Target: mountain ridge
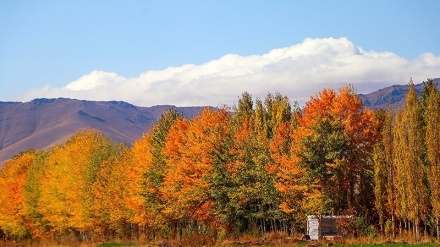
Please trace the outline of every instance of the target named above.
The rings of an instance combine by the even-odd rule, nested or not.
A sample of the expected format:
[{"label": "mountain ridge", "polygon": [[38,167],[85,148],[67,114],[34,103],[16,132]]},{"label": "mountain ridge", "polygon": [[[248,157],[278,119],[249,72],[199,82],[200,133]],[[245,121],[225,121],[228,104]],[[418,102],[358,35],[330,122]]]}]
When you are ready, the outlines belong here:
[{"label": "mountain ridge", "polygon": [[160,117],[165,111],[172,108],[181,113],[186,117],[192,118],[200,112],[205,107],[178,107],[170,105],[163,105],[148,107],[138,107],[126,102],[118,101],[89,101],[63,98],[49,99],[42,98],[23,103],[19,102],[0,102],[0,164],[19,152],[32,148],[36,150],[43,150],[65,141],[82,128],[93,128],[101,131],[115,142],[130,145],[144,134]]},{"label": "mountain ridge", "polygon": [[[379,108],[384,109],[390,106],[394,109],[398,109],[397,108],[399,104],[403,106],[405,102],[405,95],[409,89],[409,85],[408,84],[404,85],[394,85],[377,90],[367,94],[359,94],[363,102],[364,106],[368,107],[372,109],[377,109]],[[415,88],[419,96],[423,90],[424,82],[417,84],[415,84]],[[440,78],[432,79],[434,84],[440,89]]]},{"label": "mountain ridge", "polygon": [[[107,136],[117,143],[123,143],[131,145],[153,126],[164,112],[170,108],[182,113],[185,117],[192,118],[201,112],[206,107],[179,107],[171,105],[160,105],[149,107],[139,107],[123,101],[92,101],[62,98],[39,98],[28,102],[0,102],[0,168],[4,161],[23,151],[30,149],[41,150],[48,149],[67,140],[78,131],[84,128],[93,128],[101,131]],[[405,95],[408,90],[408,85],[392,85],[367,94],[359,94],[365,106],[374,109],[380,108],[384,109],[390,105],[393,109],[397,109],[398,105],[403,105],[405,101]],[[440,90],[440,77],[432,80]],[[415,85],[419,94],[423,88],[423,83]]]}]

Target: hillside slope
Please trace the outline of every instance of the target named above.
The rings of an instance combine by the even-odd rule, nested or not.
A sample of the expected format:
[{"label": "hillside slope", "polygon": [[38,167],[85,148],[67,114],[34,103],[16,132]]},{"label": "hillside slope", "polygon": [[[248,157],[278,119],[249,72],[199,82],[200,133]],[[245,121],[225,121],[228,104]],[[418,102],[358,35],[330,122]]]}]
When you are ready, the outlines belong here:
[{"label": "hillside slope", "polygon": [[[405,96],[408,91],[408,85],[395,85],[393,86],[384,88],[368,94],[360,94],[360,96],[363,101],[364,105],[372,109],[381,108],[385,109],[389,104],[395,109],[397,109],[398,105],[403,105],[405,102]],[[423,83],[421,83],[416,85],[416,91],[420,94],[423,88]],[[435,78],[437,79],[433,79],[434,84],[440,89],[440,78]]]},{"label": "hillside slope", "polygon": [[123,102],[116,101],[106,102],[101,102],[67,99],[62,98],[58,99],[36,99],[30,102],[23,103],[11,102],[0,102],[0,164],[21,151],[31,148],[38,150],[46,149],[65,141],[79,130],[88,127],[100,130],[114,141],[118,143],[124,143],[131,145],[135,140],[140,138],[160,117],[168,108],[173,108],[180,112],[185,116],[190,118],[198,114],[204,108],[200,107],[185,107],[165,106],[139,107]]}]

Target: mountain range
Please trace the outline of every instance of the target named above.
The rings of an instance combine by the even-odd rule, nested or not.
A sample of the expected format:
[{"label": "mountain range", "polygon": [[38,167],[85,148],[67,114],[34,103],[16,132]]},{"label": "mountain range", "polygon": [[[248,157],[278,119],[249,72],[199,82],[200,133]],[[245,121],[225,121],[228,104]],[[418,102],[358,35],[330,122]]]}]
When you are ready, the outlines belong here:
[{"label": "mountain range", "polygon": [[[117,143],[123,143],[130,145],[151,128],[165,111],[171,108],[182,113],[185,117],[192,118],[201,112],[204,107],[178,107],[170,105],[164,105],[149,107],[139,107],[122,101],[91,101],[60,98],[56,99],[35,99],[27,103],[15,102],[0,102],[0,167],[3,162],[22,151],[32,148],[36,150],[43,150],[65,141],[81,129],[88,127],[100,130],[107,136]],[[394,109],[399,104],[404,104],[405,95],[408,90],[408,85],[395,85],[367,94],[359,94],[365,106],[372,108],[385,108],[390,104]],[[418,84],[415,89],[420,93],[423,88],[423,84]],[[440,89],[440,77],[433,81]]]},{"label": "mountain range", "polygon": [[115,142],[130,145],[151,128],[166,110],[172,108],[189,118],[194,117],[202,111],[203,107],[179,107],[167,105],[148,107],[138,107],[125,102],[115,101],[102,102],[60,98],[56,99],[35,99],[27,103],[13,102],[0,102],[0,164],[19,152],[32,148],[36,150],[43,150],[65,141],[81,129],[89,127],[100,130]]},{"label": "mountain range", "polygon": [[[392,108],[397,109],[398,105],[403,105],[405,102],[405,96],[408,90],[408,84],[404,85],[395,85],[378,90],[368,94],[359,94],[362,100],[364,105],[372,109],[382,108],[383,109],[387,108],[389,104]],[[415,85],[415,88],[419,95],[422,92],[424,84],[420,83]],[[440,78],[433,79],[433,83],[440,89]]]}]

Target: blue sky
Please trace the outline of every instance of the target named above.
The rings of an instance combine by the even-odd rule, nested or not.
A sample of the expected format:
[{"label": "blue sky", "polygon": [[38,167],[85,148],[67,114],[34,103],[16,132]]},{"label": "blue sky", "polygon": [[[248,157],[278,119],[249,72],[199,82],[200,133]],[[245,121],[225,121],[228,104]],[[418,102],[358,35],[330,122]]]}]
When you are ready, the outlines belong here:
[{"label": "blue sky", "polygon": [[428,78],[440,77],[440,20],[438,16],[440,1],[253,1],[249,0],[189,1],[0,1],[0,101],[25,101],[42,97],[64,97],[94,100],[122,100],[139,105],[173,104],[180,105],[209,105],[232,104],[244,90],[258,97],[279,91],[294,100],[307,98],[325,87],[337,87],[351,83],[361,92],[369,92],[391,84],[406,83],[411,75],[417,83]]}]

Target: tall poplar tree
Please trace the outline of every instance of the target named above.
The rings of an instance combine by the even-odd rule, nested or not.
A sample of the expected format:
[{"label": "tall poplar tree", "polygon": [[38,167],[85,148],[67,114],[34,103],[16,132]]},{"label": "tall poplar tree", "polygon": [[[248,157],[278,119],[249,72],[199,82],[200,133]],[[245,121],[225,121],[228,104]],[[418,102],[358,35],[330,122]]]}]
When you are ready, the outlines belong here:
[{"label": "tall poplar tree", "polygon": [[439,237],[439,229],[440,207],[440,147],[439,143],[440,137],[440,93],[429,79],[425,87],[427,91],[426,98],[426,108],[424,112],[424,117],[426,125],[426,131],[425,136],[427,152],[428,170],[427,168],[429,186],[431,194],[430,196],[430,200],[432,207],[432,212],[436,219],[436,230],[437,240]]},{"label": "tall poplar tree", "polygon": [[402,113],[402,117],[399,124],[404,132],[401,140],[401,144],[399,152],[402,152],[401,168],[404,169],[401,173],[401,177],[403,189],[406,191],[407,207],[407,218],[413,222],[413,230],[418,241],[419,237],[419,225],[421,220],[426,216],[427,200],[426,187],[424,183],[425,175],[423,164],[423,124],[421,110],[416,90],[414,85],[411,80],[409,84],[409,90],[406,96],[406,103]]},{"label": "tall poplar tree", "polygon": [[395,115],[395,124],[393,128],[393,162],[395,169],[394,189],[396,187],[395,200],[396,210],[395,212],[400,221],[400,232],[402,229],[402,221],[406,221],[408,218],[408,195],[409,193],[407,184],[407,180],[409,168],[406,166],[408,165],[405,161],[407,153],[406,134],[406,128],[403,116],[403,110],[400,106]]},{"label": "tall poplar tree", "polygon": [[384,135],[385,123],[385,115],[386,113],[382,110],[375,111],[375,116],[380,119],[383,124],[380,129],[381,137],[374,147],[373,153],[374,171],[374,183],[375,205],[376,209],[379,215],[379,220],[380,230],[382,234],[384,232],[384,228],[386,207],[387,197],[388,197],[387,190],[387,175],[388,173],[386,160],[385,155],[385,145],[383,135]]},{"label": "tall poplar tree", "polygon": [[374,180],[375,205],[379,215],[379,221],[382,233],[384,230],[384,224],[387,216],[391,216],[391,222],[392,224],[391,229],[394,238],[395,216],[395,210],[396,206],[395,195],[395,169],[393,161],[393,112],[390,106],[387,110],[378,110],[376,113],[376,117],[380,119],[381,124],[380,131],[380,138],[374,148],[373,156],[374,166]]}]

